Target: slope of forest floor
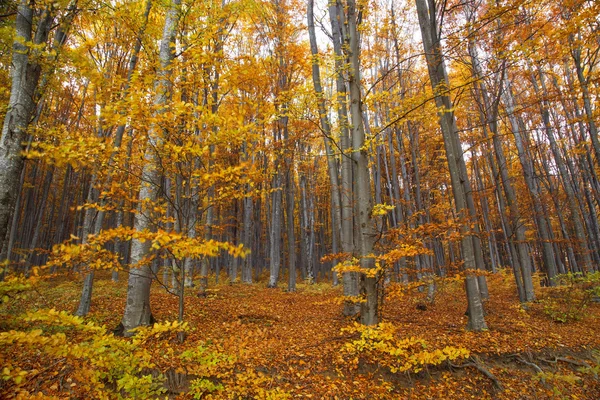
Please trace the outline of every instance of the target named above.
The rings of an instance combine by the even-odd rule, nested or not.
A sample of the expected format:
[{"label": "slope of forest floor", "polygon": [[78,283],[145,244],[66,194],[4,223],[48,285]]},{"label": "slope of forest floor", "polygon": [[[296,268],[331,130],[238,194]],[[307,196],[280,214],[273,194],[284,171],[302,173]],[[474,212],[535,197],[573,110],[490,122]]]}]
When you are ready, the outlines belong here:
[{"label": "slope of forest floor", "polygon": [[[427,367],[418,372],[393,372],[372,358],[356,356],[357,363],[350,361],[346,345],[359,335],[342,329],[353,324],[353,320],[342,316],[340,303],[341,289],[325,284],[299,285],[296,293],[288,293],[282,288],[268,289],[262,284],[214,284],[205,297],[197,296],[195,288],[186,289],[185,318],[191,328],[181,345],[172,334],[146,342],[156,370],[167,377],[166,384],[170,398],[194,398],[189,391],[194,374],[177,355],[201,345],[228,357],[221,371],[218,366],[211,369],[210,383],[221,386],[195,392],[196,398],[433,399],[545,399],[549,398],[600,399],[600,383],[597,376],[598,364],[600,305],[593,303],[587,307],[581,319],[565,323],[555,322],[548,315],[548,301],[543,301],[520,307],[510,275],[500,274],[489,278],[490,298],[486,304],[488,331],[480,333],[466,331],[466,302],[461,282],[453,281],[439,285],[433,305],[424,303],[425,294],[415,290],[400,294],[391,286],[382,311],[383,320],[394,325],[400,338],[422,338],[432,350],[451,346],[468,349],[469,358]],[[17,345],[0,347],[0,361],[10,360],[29,372],[20,388],[21,392],[61,398],[87,398],[84,382],[77,382],[76,369],[86,365],[74,365],[67,358],[51,357]],[[22,294],[18,302],[9,302],[2,310],[0,331],[28,330],[18,317],[22,312],[51,307],[71,312],[76,309],[81,284],[70,279],[57,278],[38,284],[31,293]],[[125,278],[115,284],[107,275],[99,274],[94,287],[93,306],[86,320],[111,329],[118,324],[124,310],[127,284]],[[152,310],[157,321],[177,320],[178,298],[156,285],[152,290]],[[10,380],[0,384],[0,398],[15,397],[16,387]],[[539,297],[544,298],[544,291],[538,288]]]}]

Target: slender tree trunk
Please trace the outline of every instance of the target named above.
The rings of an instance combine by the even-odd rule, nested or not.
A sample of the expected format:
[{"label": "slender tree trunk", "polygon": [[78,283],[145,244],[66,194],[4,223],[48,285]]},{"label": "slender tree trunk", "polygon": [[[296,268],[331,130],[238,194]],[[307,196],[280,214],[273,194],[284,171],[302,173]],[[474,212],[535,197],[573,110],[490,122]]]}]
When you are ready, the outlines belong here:
[{"label": "slender tree trunk", "polygon": [[[555,139],[554,131],[550,123],[550,117],[546,101],[541,101],[540,107],[546,135],[547,135],[557,168],[561,177],[561,182],[567,198],[567,203],[569,207],[576,237],[578,242],[579,255],[582,261],[584,269],[592,268],[592,263],[586,237],[584,230],[584,225],[581,217],[573,184],[568,173],[566,165]],[[532,81],[534,89],[537,94],[541,94],[536,78],[532,75]],[[539,77],[542,86],[543,93],[546,98],[545,89],[544,78],[540,70]]]},{"label": "slender tree trunk", "polygon": [[36,254],[36,249],[38,245],[40,234],[44,219],[44,215],[46,211],[46,206],[48,199],[50,187],[51,186],[54,174],[54,167],[51,167],[46,173],[44,180],[40,203],[38,206],[38,210],[35,218],[36,219],[34,232],[29,246],[30,252],[26,264],[26,273],[29,273],[29,268],[33,263],[34,258]]},{"label": "slender tree trunk", "polygon": [[[540,160],[538,163],[542,168],[542,176],[547,178],[539,180],[544,183],[553,202],[555,211],[558,218],[564,243],[565,243],[569,268],[571,272],[581,272],[581,270],[573,248],[573,242],[569,233],[564,214],[563,215],[564,203],[561,197],[550,172],[550,165],[544,153],[538,152]],[[545,211],[549,208],[545,207]]]},{"label": "slender tree trunk", "polygon": [[[341,219],[341,202],[338,169],[338,162],[332,147],[333,140],[331,126],[325,105],[325,101],[321,82],[318,47],[317,44],[314,22],[313,8],[314,0],[309,0],[307,10],[308,30],[312,57],[312,76],[314,89],[317,97],[321,128],[323,131],[323,137],[327,158],[328,171],[330,183],[331,203],[331,213],[332,227],[331,231],[332,239],[332,250],[334,254],[339,253],[340,238],[340,234],[342,230]],[[334,271],[334,284],[337,284],[337,276]],[[336,263],[334,261],[334,268]]]},{"label": "slender tree trunk", "polygon": [[[150,306],[150,288],[152,281],[152,273],[149,266],[143,263],[143,259],[149,255],[151,242],[132,239],[131,263],[134,267],[129,274],[126,306],[122,322],[124,333],[129,336],[133,328],[151,323],[152,317]],[[143,201],[149,201],[151,205],[156,200],[159,186],[158,155],[155,147],[160,147],[163,140],[158,124],[153,124],[148,131],[149,142],[145,152],[143,169],[141,178],[142,184],[139,195],[140,201],[134,222],[134,228],[137,232],[141,232],[152,227],[149,211],[143,205]],[[161,41],[159,54],[160,64],[159,75],[155,83],[156,95],[153,103],[157,106],[156,117],[164,113],[171,91],[171,85],[169,69],[174,56],[174,40],[179,18],[181,0],[173,0],[168,9]]]},{"label": "slender tree trunk", "polygon": [[[44,9],[41,13],[35,33],[32,33],[34,17],[33,3],[27,0],[20,0],[17,10],[15,36],[13,44],[12,60],[11,87],[9,102],[2,129],[0,140],[0,241],[4,242],[16,200],[23,161],[21,154],[22,146],[27,130],[35,111],[38,96],[37,89],[43,65],[38,61],[42,58],[40,46],[45,46],[53,19],[50,8]],[[4,243],[0,243],[1,250]]]},{"label": "slender tree trunk", "polygon": [[534,214],[537,224],[539,237],[542,242],[542,253],[545,266],[552,286],[552,280],[557,273],[554,253],[551,240],[551,227],[546,217],[541,201],[541,193],[536,178],[533,163],[526,150],[525,143],[525,133],[521,128],[524,124],[519,121],[519,117],[515,113],[515,101],[512,93],[512,89],[506,77],[504,80],[502,96],[515,142],[525,181],[534,209]]},{"label": "slender tree trunk", "polygon": [[289,275],[288,284],[288,291],[292,292],[296,290],[296,253],[295,222],[294,212],[295,206],[294,181],[293,166],[288,166],[286,173],[286,205],[287,227],[288,253],[288,271]]},{"label": "slender tree trunk", "polygon": [[244,210],[243,213],[243,237],[242,242],[247,249],[251,250],[244,260],[242,267],[242,282],[247,283],[252,283],[252,273],[253,259],[256,257],[255,246],[253,246],[254,238],[254,223],[253,219],[254,209],[253,198],[249,193],[250,189],[250,185],[247,185],[246,190],[247,194],[243,201]]},{"label": "slender tree trunk", "polygon": [[62,187],[60,204],[56,220],[56,229],[54,238],[53,243],[57,244],[62,242],[66,225],[67,223],[65,216],[68,206],[68,201],[69,197],[68,192],[69,182],[71,178],[72,172],[72,168],[69,164],[66,169],[63,181],[63,187]]},{"label": "slender tree trunk", "polygon": [[[105,203],[104,199],[100,199],[100,192],[103,187],[109,187],[112,180],[112,163],[117,153],[117,151],[121,146],[126,126],[122,123],[117,129],[113,145],[114,149],[109,160],[109,169],[106,176],[106,182],[98,188],[95,187],[97,183],[98,177],[95,173],[92,175],[90,187],[87,200],[88,205],[96,203],[100,200],[101,206]],[[127,79],[123,91],[123,97],[128,96],[130,84],[137,63],[142,44],[142,38],[148,19],[151,7],[151,1],[147,0],[144,14],[143,25],[138,33],[136,43],[129,61],[127,75]],[[90,207],[85,210],[83,229],[81,239],[83,245],[87,244],[89,234],[98,235],[102,227],[105,210],[96,211],[94,208]],[[92,289],[94,278],[94,271],[90,271],[85,275],[82,291],[78,308],[75,314],[79,316],[84,316],[88,314],[91,305],[92,293]]]},{"label": "slender tree trunk", "polygon": [[477,188],[480,193],[482,214],[486,231],[488,238],[488,247],[491,263],[492,272],[496,273],[500,263],[496,256],[497,252],[497,245],[493,231],[492,223],[491,223],[489,215],[490,211],[489,208],[489,204],[486,196],[485,189],[479,166],[478,165],[477,158],[473,156],[474,163],[473,167]]},{"label": "slender tree trunk", "polygon": [[[278,63],[277,72],[277,79],[275,93],[275,109],[278,115],[273,134],[273,142],[281,142],[288,138],[288,121],[287,110],[288,112],[287,100],[282,97],[282,93],[289,89],[288,74],[288,61],[284,49],[285,47],[283,33],[283,26],[285,22],[283,17],[284,11],[279,0],[274,1],[278,35],[276,39],[274,52]],[[268,285],[269,288],[275,288],[278,282],[281,265],[281,250],[283,219],[283,199],[282,190],[284,190],[284,172],[277,171],[283,164],[281,155],[277,155],[275,162],[275,171],[272,182],[271,213],[270,254],[270,262],[269,267],[270,273]]]},{"label": "slender tree trunk", "polygon": [[302,238],[304,242],[303,249],[306,272],[305,280],[311,285],[314,281],[315,277],[314,273],[315,271],[314,256],[314,220],[312,202],[311,197],[313,196],[309,193],[309,188],[307,188],[307,179],[305,175],[300,178],[301,192],[301,211],[303,216],[302,220],[303,224],[302,228],[303,232]]},{"label": "slender tree trunk", "polygon": [[[470,227],[466,188],[464,184],[468,182],[464,165],[464,160],[456,126],[452,104],[448,95],[443,92],[448,86],[448,81],[439,40],[435,6],[434,2],[430,1],[428,6],[426,0],[416,0],[417,11],[431,83],[436,99],[436,104],[439,110],[440,121],[448,163],[457,216],[461,221],[461,246],[464,265],[467,270],[477,269],[474,240]],[[469,273],[465,279],[468,304],[468,313],[469,319],[468,328],[475,331],[487,330],[477,277]]]},{"label": "slender tree trunk", "polygon": [[[330,2],[329,7],[329,13],[332,30],[333,45],[335,57],[336,85],[336,96],[338,120],[340,131],[341,165],[341,185],[340,194],[341,216],[341,230],[340,235],[341,249],[343,253],[350,255],[354,252],[353,191],[352,187],[353,175],[347,105],[346,106],[347,93],[344,73],[345,69],[344,62],[344,56],[342,52],[342,33],[344,17],[340,2]],[[344,296],[355,298],[359,295],[358,278],[356,273],[350,272],[345,272],[342,277],[344,289]],[[347,300],[344,304],[343,314],[347,316],[359,314],[359,305],[355,302]]]},{"label": "slender tree trunk", "polygon": [[357,233],[355,240],[355,253],[360,259],[360,266],[362,270],[360,287],[361,295],[365,301],[360,303],[360,314],[361,322],[365,325],[373,325],[378,323],[377,284],[379,275],[375,269],[375,260],[373,252],[374,241],[376,236],[375,222],[372,216],[373,201],[369,171],[369,159],[365,144],[365,126],[360,81],[360,54],[357,6],[355,0],[347,0],[347,35],[344,36],[349,62],[348,78],[350,91],[350,112],[352,123],[352,159],[356,174],[354,178],[355,218],[354,226]]},{"label": "slender tree trunk", "polygon": [[[518,279],[522,284],[523,290],[519,291],[520,299],[523,302],[529,302],[535,300],[535,295],[533,290],[531,258],[526,241],[525,231],[525,227],[521,217],[517,201],[516,193],[509,175],[507,162],[499,136],[496,121],[497,112],[493,109],[494,107],[489,100],[483,84],[479,83],[480,94],[484,109],[482,120],[489,126],[492,136],[492,143],[502,185],[508,207],[510,224],[512,234],[508,237],[516,251],[516,257],[513,258],[513,268],[520,279]],[[474,74],[477,80],[481,75],[478,65],[479,63],[475,48],[471,48],[471,57],[473,61]],[[486,128],[484,125],[484,133]]]},{"label": "slender tree trunk", "polygon": [[[252,194],[252,188],[250,184],[245,184],[245,196],[242,201],[243,211],[242,221],[243,229],[241,241],[245,248],[250,251],[242,262],[241,281],[244,283],[253,283],[252,272],[253,261],[258,259],[258,255],[254,243],[255,230],[254,215],[254,200]],[[248,153],[248,143],[243,143],[243,154],[245,161],[255,162],[254,154],[251,159]]]},{"label": "slender tree trunk", "polygon": [[268,287],[273,288],[277,287],[281,261],[281,247],[282,213],[282,192],[281,177],[280,173],[276,169],[272,182],[273,192],[271,196],[271,216],[270,241],[270,249],[269,278]]},{"label": "slender tree trunk", "polygon": [[[575,65],[576,73],[579,83],[583,99],[585,114],[585,120],[588,126],[590,137],[596,158],[596,162],[600,165],[600,141],[598,137],[598,131],[594,116],[594,111],[592,108],[592,97],[589,91],[589,80],[592,75],[591,67],[588,73],[587,79],[584,74],[584,67],[582,64],[581,55],[582,47],[576,47],[571,50],[571,54]],[[569,38],[569,43],[572,47],[574,43],[574,35],[572,34]]]},{"label": "slender tree trunk", "polygon": [[[508,205],[511,227],[516,239],[515,247],[517,252],[519,262],[513,266],[521,276],[524,288],[521,299],[522,303],[532,301],[536,298],[533,291],[531,256],[526,242],[525,227],[520,212],[514,187],[509,175],[507,162],[498,132],[497,119],[499,94],[495,100],[491,100],[484,82],[477,47],[473,37],[468,42],[469,53],[472,63],[473,76],[476,82],[475,87],[481,103],[480,107],[481,119],[484,124],[483,130],[486,131],[486,124],[489,128],[492,136],[492,142],[502,184]],[[473,21],[472,12],[466,16]]]},{"label": "slender tree trunk", "polygon": [[[213,235],[212,230],[214,222],[214,206],[211,204],[213,200],[214,196],[214,188],[212,185],[208,190],[207,197],[208,205],[206,211],[206,215],[204,237],[205,241],[211,240]],[[208,256],[204,256],[201,263],[200,277],[199,294],[204,296],[208,287],[208,277],[210,269],[210,259]]]}]

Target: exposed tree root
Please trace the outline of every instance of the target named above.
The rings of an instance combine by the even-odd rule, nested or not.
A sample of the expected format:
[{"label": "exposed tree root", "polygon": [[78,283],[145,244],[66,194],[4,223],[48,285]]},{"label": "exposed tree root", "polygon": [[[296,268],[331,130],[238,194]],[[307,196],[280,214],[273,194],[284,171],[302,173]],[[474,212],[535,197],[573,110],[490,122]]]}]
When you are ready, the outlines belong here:
[{"label": "exposed tree root", "polygon": [[504,389],[502,385],[499,381],[494,374],[493,374],[485,367],[481,361],[477,356],[472,356],[474,357],[470,357],[471,362],[468,362],[464,364],[457,365],[450,363],[451,367],[456,368],[463,368],[472,367],[476,369],[484,375],[493,382],[495,386],[499,391],[503,391]]},{"label": "exposed tree root", "polygon": [[[519,355],[514,355],[515,359],[519,362],[526,365],[531,367],[539,374],[543,374],[543,370],[536,364],[532,362],[528,361],[524,359]],[[546,383],[544,376],[542,375],[540,380],[541,380],[542,385]]]},{"label": "exposed tree root", "polygon": [[564,357],[554,357],[554,360],[550,360],[540,357],[539,358],[540,360],[546,363],[551,364],[556,364],[560,361],[561,362],[563,362],[577,366],[587,368],[591,370],[594,375],[595,378],[598,379],[598,374],[594,373],[592,368],[590,364],[582,360],[576,359],[571,359]]}]

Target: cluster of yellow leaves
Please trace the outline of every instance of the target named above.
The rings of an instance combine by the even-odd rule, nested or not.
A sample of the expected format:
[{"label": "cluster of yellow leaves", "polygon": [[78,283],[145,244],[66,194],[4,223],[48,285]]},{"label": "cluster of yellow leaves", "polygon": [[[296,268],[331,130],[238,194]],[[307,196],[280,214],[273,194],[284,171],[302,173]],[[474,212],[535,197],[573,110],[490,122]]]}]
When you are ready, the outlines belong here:
[{"label": "cluster of yellow leaves", "polygon": [[341,253],[333,253],[324,255],[320,260],[321,263],[333,262],[337,260],[337,261],[341,261],[349,259],[352,255],[349,253],[339,252]]},{"label": "cluster of yellow leaves", "polygon": [[382,203],[384,204],[376,204],[373,206],[372,213],[373,216],[381,216],[386,215],[391,211],[395,209],[395,206]]},{"label": "cluster of yellow leaves", "polygon": [[[76,208],[78,211],[86,209],[93,209],[93,210],[106,212],[109,211],[114,210],[114,206],[96,203],[85,203],[87,204],[77,206]],[[107,194],[106,192],[103,192],[103,196]]]},{"label": "cluster of yellow leaves", "polygon": [[250,397],[259,400],[281,400],[290,399],[292,396],[279,388],[269,389],[264,388],[272,386],[273,378],[252,369],[248,369],[235,375],[235,386],[232,388],[235,393],[243,398],[247,398]]},{"label": "cluster of yellow leaves", "polygon": [[432,282],[432,278],[426,278],[419,281],[412,282],[406,283],[392,283],[386,287],[386,299],[400,299],[404,298],[407,294],[412,293],[414,290],[427,285]]},{"label": "cluster of yellow leaves", "polygon": [[[72,388],[76,387],[88,396],[99,399],[120,398],[152,398],[165,392],[163,385],[165,377],[160,373],[157,378],[150,372],[155,366],[152,352],[148,350],[148,343],[162,339],[161,348],[165,351],[171,347],[163,339],[167,339],[175,333],[189,330],[187,323],[172,322],[158,323],[150,327],[141,327],[136,329],[136,334],[131,340],[116,337],[103,326],[99,326],[63,311],[49,310],[43,309],[20,317],[25,324],[37,325],[35,329],[27,330],[13,330],[0,333],[0,349],[18,349],[24,358],[16,357],[10,360],[5,360],[1,376],[2,380],[12,382],[15,391],[27,395],[22,386],[39,373],[36,369],[25,370],[26,354],[43,354],[45,358],[53,360],[57,363],[63,362],[74,366],[69,377]],[[208,363],[210,368],[224,358],[205,351],[209,356],[191,359],[187,353],[180,358],[197,364]],[[203,370],[197,368],[193,371],[200,377]],[[203,372],[210,372],[209,368]]]},{"label": "cluster of yellow leaves", "polygon": [[28,278],[21,276],[10,276],[6,277],[4,281],[0,281],[0,295],[1,303],[6,303],[12,298],[16,298],[21,293],[31,288],[33,283],[38,280],[37,273],[38,269],[32,269],[32,275]]},{"label": "cluster of yellow leaves", "polygon": [[541,296],[538,306],[543,306],[543,313],[553,321],[557,322],[566,323],[580,320],[586,316],[586,310],[594,298],[600,296],[600,272],[596,272],[587,274],[577,273],[560,274],[554,278],[554,282],[559,285],[552,287],[548,287],[540,288]]},{"label": "cluster of yellow leaves", "polygon": [[[51,133],[61,138],[58,145],[56,140],[33,142],[30,148],[25,155],[28,159],[42,159],[47,163],[59,166],[71,165],[76,171],[87,166],[106,162],[111,149],[104,139],[96,136],[85,135],[80,132],[67,132],[67,127],[60,127]],[[42,133],[42,137],[47,137],[49,133]]]},{"label": "cluster of yellow leaves", "polygon": [[248,254],[249,250],[244,248],[242,244],[234,245],[230,243],[213,240],[205,240],[202,238],[193,238],[173,232],[167,232],[162,230],[155,233],[146,232],[136,233],[132,236],[142,241],[151,240],[153,250],[165,249],[177,259],[190,258],[215,257],[219,255],[221,251],[225,251],[235,257],[244,257]]},{"label": "cluster of yellow leaves", "polygon": [[53,248],[48,261],[45,267],[59,267],[65,265],[71,266],[77,265],[86,269],[98,270],[107,269],[117,269],[119,264],[117,254],[104,248],[103,244],[91,239],[88,243],[63,243],[53,246]]},{"label": "cluster of yellow leaves", "polygon": [[164,146],[163,151],[168,154],[172,156],[176,157],[177,160],[185,160],[190,159],[195,156],[198,157],[206,157],[209,153],[209,145],[201,145],[192,140],[188,138],[184,143],[180,145],[169,142],[165,143]]},{"label": "cluster of yellow leaves", "polygon": [[[177,259],[191,258],[214,257],[225,251],[235,257],[245,257],[249,251],[242,244],[234,245],[230,243],[213,240],[204,240],[204,238],[192,238],[177,232],[161,230],[155,232],[147,231],[137,231],[130,228],[121,227],[102,231],[97,235],[89,235],[86,243],[77,243],[78,238],[72,235],[71,242],[62,243],[54,246],[47,266],[75,265],[84,266],[89,269],[119,269],[118,255],[106,249],[105,244],[114,241],[128,241],[136,238],[142,242],[150,241],[152,249]],[[148,258],[141,262],[149,262]]]},{"label": "cluster of yellow leaves", "polygon": [[[106,333],[106,329],[84,322],[81,318],[53,310],[41,310],[22,318],[28,323],[42,323],[43,328],[26,331],[10,331],[0,333],[0,347],[20,348],[20,353],[41,352],[46,356],[56,360],[64,359],[78,367],[71,378],[73,387],[77,386],[93,397],[101,399],[114,398],[111,387],[115,384],[117,391],[124,390],[127,394],[152,395],[162,393],[159,383],[152,383],[152,377],[141,375],[142,370],[153,366],[148,355],[133,342],[120,339]],[[36,375],[36,369],[23,374],[19,365],[14,365],[22,361],[17,359],[9,362],[3,373],[3,380],[12,380],[18,389],[23,380]],[[68,338],[64,332],[49,333],[58,329],[63,330],[74,330],[80,333],[77,339]]]},{"label": "cluster of yellow leaves", "polygon": [[392,373],[401,372],[418,372],[427,367],[441,364],[445,361],[451,361],[469,357],[470,353],[467,348],[447,346],[441,349],[425,350],[428,346],[425,340],[417,337],[399,338],[397,334],[397,328],[391,323],[383,322],[374,326],[365,326],[357,323],[342,329],[343,333],[360,334],[359,338],[343,344],[341,354],[343,360],[357,366],[360,357],[365,357],[369,361],[376,362],[389,368]]},{"label": "cluster of yellow leaves", "polygon": [[363,274],[364,276],[373,278],[378,276],[383,270],[381,264],[377,261],[374,268],[363,268],[359,265],[359,261],[357,258],[353,258],[338,264],[338,265],[332,269],[339,274],[349,273],[350,272],[354,273]]},{"label": "cluster of yellow leaves", "polygon": [[386,262],[386,264],[391,265],[403,258],[408,257],[414,257],[420,255],[429,254],[433,254],[431,250],[426,248],[422,245],[406,244],[402,244],[396,245],[393,249],[380,256],[379,255],[379,259]]}]

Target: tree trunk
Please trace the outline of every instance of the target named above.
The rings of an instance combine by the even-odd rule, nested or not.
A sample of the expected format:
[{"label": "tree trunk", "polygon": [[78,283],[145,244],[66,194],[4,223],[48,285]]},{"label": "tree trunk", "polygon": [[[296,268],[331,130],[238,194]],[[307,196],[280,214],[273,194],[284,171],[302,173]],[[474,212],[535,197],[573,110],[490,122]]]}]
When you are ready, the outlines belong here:
[{"label": "tree trunk", "polygon": [[276,288],[279,276],[281,258],[281,241],[282,219],[282,208],[281,177],[276,165],[275,173],[273,177],[272,184],[273,192],[271,196],[271,213],[270,242],[270,252],[269,277],[268,288]]},{"label": "tree trunk", "polygon": [[243,237],[242,242],[246,248],[250,250],[250,252],[243,261],[242,270],[242,282],[247,283],[252,283],[252,272],[253,260],[255,256],[255,247],[253,246],[254,230],[253,216],[254,216],[253,198],[249,193],[251,189],[249,183],[246,187],[246,196],[243,200]]},{"label": "tree trunk", "polygon": [[[120,124],[117,129],[113,145],[114,150],[112,152],[108,163],[109,167],[104,184],[98,188],[94,187],[97,183],[97,175],[93,173],[87,200],[88,205],[96,203],[100,200],[100,204],[104,205],[104,199],[100,199],[100,192],[103,187],[109,187],[112,180],[112,162],[121,146],[125,130],[125,124]],[[151,1],[147,0],[145,10],[143,24],[138,33],[136,43],[129,61],[127,75],[127,79],[123,91],[123,98],[128,95],[131,81],[138,59],[142,44],[142,38],[148,19],[151,7]],[[104,210],[97,211],[91,207],[85,209],[83,232],[81,239],[83,246],[87,243],[89,234],[98,235],[101,230],[105,212]],[[94,271],[89,271],[85,277],[79,304],[75,314],[79,316],[84,316],[88,314],[91,304],[92,289],[94,278]]]},{"label": "tree trunk", "polygon": [[26,264],[26,274],[29,274],[29,269],[33,262],[35,255],[37,254],[35,249],[38,245],[41,229],[44,219],[44,215],[46,211],[46,206],[49,194],[50,187],[52,183],[55,168],[51,167],[46,173],[44,180],[40,203],[37,208],[39,209],[35,214],[35,226],[33,235],[29,246],[30,252]]},{"label": "tree trunk", "polygon": [[35,34],[31,31],[34,14],[31,1],[25,0],[20,0],[16,15],[16,30],[13,44],[12,61],[11,88],[9,101],[0,139],[0,242],[0,249],[2,249],[19,189],[18,185],[23,165],[23,159],[21,155],[22,145],[29,125],[36,109],[37,90],[42,68],[40,61],[43,57],[40,53],[47,40],[53,19],[48,8],[44,9],[41,13]]},{"label": "tree trunk", "polygon": [[477,189],[480,193],[481,197],[481,203],[482,215],[487,236],[488,236],[488,247],[491,263],[492,272],[496,273],[500,263],[498,258],[496,257],[497,253],[497,245],[493,231],[492,224],[489,217],[489,211],[490,213],[489,204],[486,195],[482,177],[480,171],[477,160],[474,156],[473,168]]},{"label": "tree trunk", "polygon": [[[461,245],[464,267],[468,270],[476,269],[475,247],[470,227],[469,214],[465,184],[469,181],[465,173],[464,160],[460,143],[453,111],[453,106],[449,97],[444,91],[448,86],[448,80],[443,59],[440,41],[437,35],[438,30],[435,5],[431,0],[429,6],[425,0],[416,0],[417,12],[430,79],[435,96],[436,105],[439,111],[440,123],[443,136],[457,215],[461,223]],[[487,330],[477,277],[469,273],[465,279],[468,304],[468,328],[475,331]]]},{"label": "tree trunk", "polygon": [[[584,67],[582,64],[581,55],[582,47],[577,47],[571,50],[571,54],[575,65],[576,73],[579,82],[584,104],[585,115],[585,119],[588,126],[590,137],[596,158],[596,163],[600,165],[600,142],[598,136],[598,131],[594,117],[594,111],[592,108],[592,101],[589,89],[589,81],[592,74],[591,68],[589,68],[587,79],[584,74]],[[569,43],[572,47],[574,43],[574,36],[573,34],[569,36]]]},{"label": "tree trunk", "polygon": [[[338,124],[340,129],[341,175],[340,203],[341,207],[341,230],[340,235],[341,249],[344,254],[351,255],[354,251],[353,192],[352,186],[353,178],[350,137],[349,131],[348,114],[346,103],[347,93],[344,73],[345,69],[342,50],[342,33],[344,17],[340,2],[330,2],[329,7],[329,13],[332,30],[333,46],[335,57],[336,85],[336,96],[338,119]],[[356,298],[359,294],[358,277],[355,272],[344,272],[342,278],[344,289],[344,296]],[[352,316],[359,313],[359,306],[356,302],[346,301],[344,304],[343,315]]]},{"label": "tree trunk", "polygon": [[378,323],[377,286],[379,274],[376,269],[373,247],[376,235],[375,222],[372,215],[373,203],[369,170],[369,159],[365,143],[365,122],[363,118],[363,105],[361,97],[360,68],[360,51],[359,40],[357,6],[355,0],[347,0],[347,27],[348,31],[344,41],[348,52],[349,66],[348,76],[350,92],[350,112],[352,124],[352,159],[356,173],[354,181],[355,217],[355,230],[358,234],[355,238],[355,253],[360,259],[360,266],[362,270],[360,290],[364,301],[360,303],[360,314],[361,322],[365,325],[374,325]]},{"label": "tree trunk", "polygon": [[539,237],[542,242],[542,252],[544,263],[552,285],[552,279],[557,273],[554,253],[551,240],[551,227],[545,213],[541,200],[541,194],[535,174],[534,166],[525,146],[525,133],[520,127],[525,125],[519,121],[519,117],[515,113],[515,101],[513,96],[512,89],[506,77],[504,80],[502,96],[505,107],[513,135],[515,139],[515,144],[522,168],[525,181],[534,209],[534,214],[537,224]]},{"label": "tree trunk", "polygon": [[288,291],[292,292],[296,290],[296,245],[294,217],[295,202],[294,193],[294,182],[293,165],[289,165],[286,170],[286,201],[287,231],[289,268],[288,269],[289,276],[288,283]]},{"label": "tree trunk", "polygon": [[309,188],[307,188],[307,179],[305,175],[300,177],[301,193],[301,211],[303,216],[302,220],[303,224],[302,228],[303,232],[302,236],[304,243],[303,247],[304,259],[306,271],[306,275],[305,279],[307,283],[312,284],[315,278],[314,273],[315,266],[314,261],[314,211],[311,198],[313,196],[309,192]]},{"label": "tree trunk", "polygon": [[[569,207],[578,244],[579,255],[582,261],[584,271],[592,267],[592,261],[590,255],[582,219],[580,215],[574,188],[561,153],[556,142],[553,129],[550,123],[550,117],[547,104],[544,99],[540,104],[540,111],[542,115],[542,120],[544,124],[545,132],[548,138],[557,168],[561,177],[561,182],[567,198],[567,203]],[[539,78],[542,85],[543,93],[539,89],[535,76],[532,76],[532,81],[535,92],[539,95],[545,93],[544,75],[539,71]]]},{"label": "tree trunk", "polygon": [[[151,323],[152,317],[150,306],[150,288],[152,281],[152,273],[149,266],[143,262],[150,252],[151,241],[132,240],[131,263],[134,268],[129,272],[127,298],[122,324],[125,335],[132,335],[131,329]],[[143,202],[147,201],[151,204],[156,201],[159,187],[159,159],[155,148],[161,146],[163,139],[158,124],[152,124],[148,133],[149,142],[145,151],[144,162],[141,179],[142,184],[139,195],[140,200],[134,222],[134,228],[138,233],[152,227],[149,211],[143,206]],[[153,103],[157,107],[156,116],[165,112],[171,89],[171,85],[169,69],[174,56],[174,41],[178,23],[181,0],[173,0],[167,12],[159,53],[160,63],[159,74],[155,83],[156,95]]]},{"label": "tree trunk", "polygon": [[[315,0],[309,0],[307,10],[308,30],[312,57],[312,76],[314,89],[317,97],[321,128],[323,132],[323,139],[327,157],[329,178],[330,182],[331,204],[331,215],[332,227],[331,231],[332,239],[332,252],[335,254],[339,253],[340,235],[342,230],[341,219],[341,203],[338,170],[338,162],[332,148],[333,141],[331,127],[326,108],[324,96],[321,81],[317,42],[314,24],[313,5]],[[337,284],[337,276],[334,271],[334,284]],[[336,263],[334,260],[334,268]]]},{"label": "tree trunk", "polygon": [[[471,38],[468,43],[468,48],[472,64],[472,72],[476,83],[475,87],[479,98],[481,119],[484,124],[483,129],[485,134],[486,126],[490,129],[496,159],[509,210],[511,229],[515,234],[518,263],[513,266],[521,276],[524,288],[521,299],[522,302],[534,301],[535,296],[533,291],[531,257],[526,241],[525,228],[518,205],[515,189],[509,176],[507,162],[498,132],[497,122],[499,93],[496,99],[490,99],[484,80],[475,40]],[[467,8],[468,19],[472,21],[473,13]]]}]

